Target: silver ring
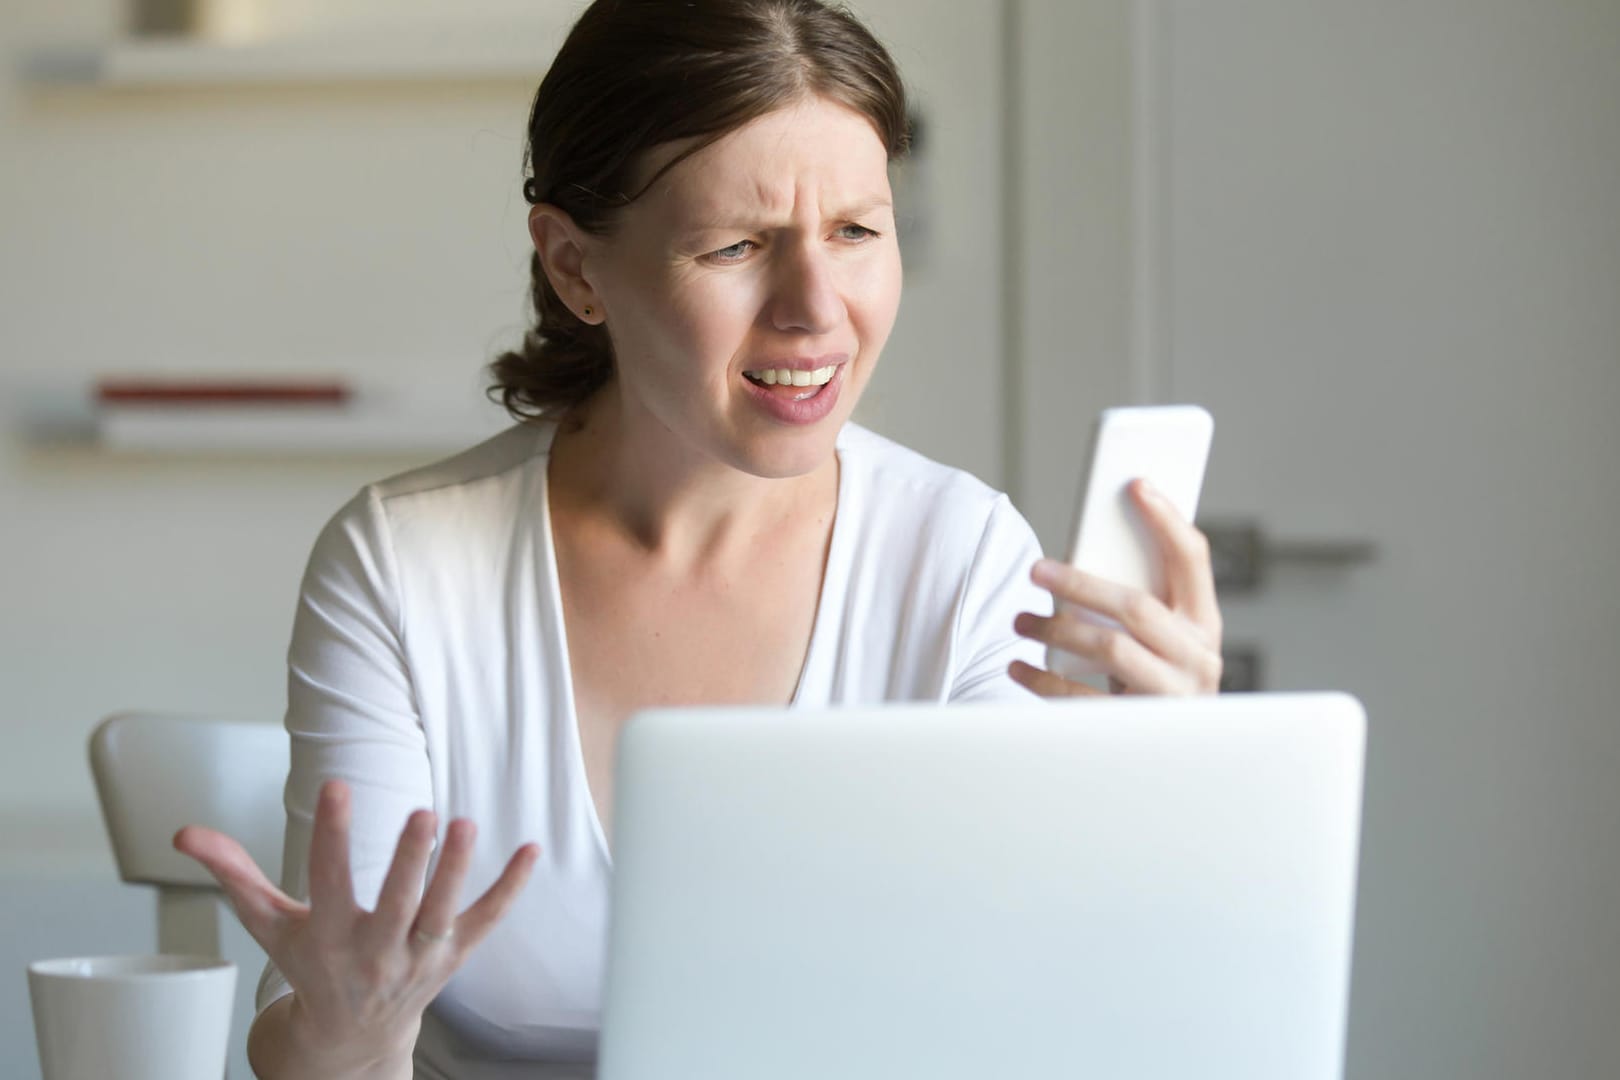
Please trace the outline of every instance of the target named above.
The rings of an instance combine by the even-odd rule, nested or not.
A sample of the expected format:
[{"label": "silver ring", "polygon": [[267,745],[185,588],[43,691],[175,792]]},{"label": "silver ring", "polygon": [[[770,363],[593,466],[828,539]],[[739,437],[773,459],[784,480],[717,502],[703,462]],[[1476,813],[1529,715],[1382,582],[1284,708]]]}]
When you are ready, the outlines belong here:
[{"label": "silver ring", "polygon": [[435,934],[427,931],[421,927],[413,928],[412,935],[413,939],[428,945],[441,945],[450,942],[454,936],[454,928],[449,929],[441,934]]}]

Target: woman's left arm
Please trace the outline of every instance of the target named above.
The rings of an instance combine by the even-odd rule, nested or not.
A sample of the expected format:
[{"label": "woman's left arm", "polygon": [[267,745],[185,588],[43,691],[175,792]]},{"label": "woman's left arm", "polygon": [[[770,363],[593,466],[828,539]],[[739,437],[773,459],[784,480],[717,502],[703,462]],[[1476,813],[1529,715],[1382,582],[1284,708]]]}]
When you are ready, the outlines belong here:
[{"label": "woman's left arm", "polygon": [[[1140,479],[1131,486],[1132,496],[1158,541],[1164,564],[1165,595],[1161,597],[1095,577],[1056,560],[1042,559],[1035,564],[1030,578],[1059,601],[1050,617],[1027,612],[1018,615],[1013,627],[1020,635],[1086,658],[1107,675],[1114,693],[1188,695],[1218,692],[1222,671],[1221,648],[1222,622],[1217,602],[1208,541],[1204,535]],[[1045,697],[1097,695],[1100,691],[1018,659],[1007,668],[1014,681]],[[1122,629],[1101,626],[1073,617],[1062,602],[1112,618]]]}]

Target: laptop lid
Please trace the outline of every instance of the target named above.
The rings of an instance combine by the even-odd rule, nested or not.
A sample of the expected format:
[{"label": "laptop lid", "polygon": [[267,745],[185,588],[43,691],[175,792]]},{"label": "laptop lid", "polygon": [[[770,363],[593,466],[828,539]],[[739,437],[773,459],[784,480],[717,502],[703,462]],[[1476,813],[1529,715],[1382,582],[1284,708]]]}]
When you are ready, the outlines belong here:
[{"label": "laptop lid", "polygon": [[1361,705],[1344,694],[1095,699],[1024,706],[897,706],[827,710],[696,709],[646,712],[620,737],[614,875],[600,1080],[807,1080],[921,1077],[942,1080],[1011,1076],[1337,1080],[1342,1073],[1365,727]]}]

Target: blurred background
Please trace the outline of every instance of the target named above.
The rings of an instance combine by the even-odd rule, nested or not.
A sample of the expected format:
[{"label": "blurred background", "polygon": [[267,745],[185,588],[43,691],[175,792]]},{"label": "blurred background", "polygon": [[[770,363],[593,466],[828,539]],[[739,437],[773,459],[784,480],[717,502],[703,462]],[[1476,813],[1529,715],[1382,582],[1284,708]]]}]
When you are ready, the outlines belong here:
[{"label": "blurred background", "polygon": [[[1620,9],[1613,0],[866,0],[856,6],[892,48],[914,88],[921,139],[899,177],[908,283],[901,321],[859,419],[1010,492],[1054,553],[1063,545],[1091,416],[1107,405],[1196,400],[1218,421],[1201,521],[1217,547],[1234,688],[1350,690],[1368,706],[1370,740],[1347,1073],[1353,1080],[1620,1076],[1620,714],[1611,677],[1620,654]],[[529,317],[522,142],[532,90],[580,4],[571,0],[7,0],[0,16],[0,687],[8,752],[0,764],[0,1070],[7,1077],[38,1077],[22,965],[33,958],[152,948],[152,897],[117,882],[86,765],[85,737],[108,712],[140,707],[276,722],[283,706],[284,654],[302,562],[320,525],[361,484],[466,446],[504,423],[482,396],[484,363],[517,342]],[[115,376],[300,377],[352,387],[354,416],[338,426],[120,428],[92,387]],[[240,1029],[258,962],[238,932],[230,948],[245,967]]]}]

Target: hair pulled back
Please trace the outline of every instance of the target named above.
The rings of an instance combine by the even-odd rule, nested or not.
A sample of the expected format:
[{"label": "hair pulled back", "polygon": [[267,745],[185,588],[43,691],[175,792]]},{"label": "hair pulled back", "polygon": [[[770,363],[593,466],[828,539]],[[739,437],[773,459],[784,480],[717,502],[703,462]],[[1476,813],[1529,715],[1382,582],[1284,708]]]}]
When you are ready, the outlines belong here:
[{"label": "hair pulled back", "polygon": [[[696,140],[674,163],[751,121],[812,95],[834,100],[868,117],[893,160],[906,153],[908,137],[905,91],[894,61],[870,32],[846,9],[808,0],[595,0],[575,24],[537,90],[528,126],[526,202],[558,206],[589,234],[608,235],[618,212],[641,193],[625,190],[642,156],[656,145],[680,139]],[[611,378],[614,364],[606,327],[584,323],[558,298],[536,252],[531,259],[531,299],[536,319],[519,349],[499,356],[488,366],[494,381],[488,392],[516,418],[524,421],[567,409],[585,400]]]}]

